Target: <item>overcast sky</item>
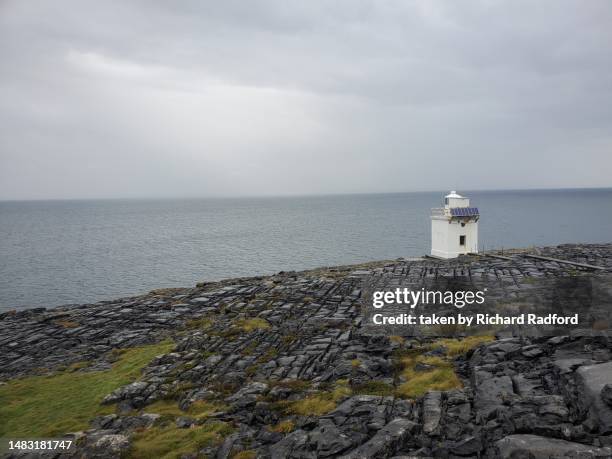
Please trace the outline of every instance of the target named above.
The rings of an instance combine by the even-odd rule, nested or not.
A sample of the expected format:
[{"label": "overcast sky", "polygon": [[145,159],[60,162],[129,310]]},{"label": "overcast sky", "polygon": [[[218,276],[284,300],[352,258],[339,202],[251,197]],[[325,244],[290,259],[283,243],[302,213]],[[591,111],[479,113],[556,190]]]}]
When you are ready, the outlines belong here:
[{"label": "overcast sky", "polygon": [[287,1],[54,1],[4,0],[0,2],[0,199],[257,195],[433,190],[612,186],[612,1],[543,1]]}]

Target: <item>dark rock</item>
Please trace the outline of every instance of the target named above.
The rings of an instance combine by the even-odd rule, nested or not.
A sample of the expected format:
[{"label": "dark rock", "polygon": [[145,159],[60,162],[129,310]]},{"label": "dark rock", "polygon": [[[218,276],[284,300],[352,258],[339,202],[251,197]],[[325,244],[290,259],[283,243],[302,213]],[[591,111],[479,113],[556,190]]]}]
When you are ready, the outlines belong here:
[{"label": "dark rock", "polygon": [[577,457],[584,458],[608,458],[612,457],[612,449],[606,448],[601,448],[563,440],[543,437],[535,435],[524,434],[522,435],[510,435],[496,442],[491,452],[495,458],[504,459],[517,459],[521,458],[532,459],[573,458]]},{"label": "dark rock", "polygon": [[427,435],[435,433],[439,427],[441,416],[441,392],[435,391],[425,394],[423,401],[423,432]]},{"label": "dark rock", "polygon": [[296,430],[296,431],[288,435],[281,441],[270,446],[269,450],[271,459],[284,459],[288,458],[303,459],[312,459],[316,458],[316,451],[310,449],[308,445],[309,441],[309,434],[302,430]]},{"label": "dark rock", "polygon": [[442,346],[439,346],[425,353],[424,355],[429,356],[445,356],[447,352],[448,351],[446,347]]},{"label": "dark rock", "polygon": [[600,392],[601,399],[604,401],[607,405],[612,407],[612,384],[609,384],[609,383],[604,385]]},{"label": "dark rock", "polygon": [[452,444],[449,448],[451,452],[460,456],[470,456],[475,455],[483,449],[483,445],[480,437],[468,436],[459,441]]},{"label": "dark rock", "polygon": [[327,457],[338,454],[353,445],[353,443],[349,436],[345,434],[335,426],[335,425],[330,419],[322,419],[319,423],[319,427],[310,434],[310,441],[316,445],[317,457]]},{"label": "dark rock", "polygon": [[599,432],[605,434],[612,431],[612,409],[608,404],[601,396],[603,388],[612,380],[612,362],[600,364],[583,366],[576,371],[576,382],[578,390],[578,405],[582,412],[587,412],[589,417],[597,422],[598,426]]},{"label": "dark rock", "polygon": [[476,376],[476,391],[474,405],[478,413],[483,419],[487,419],[498,407],[504,404],[504,399],[514,393],[512,381],[509,376],[489,377],[491,376]]},{"label": "dark rock", "polygon": [[186,428],[190,427],[195,424],[195,419],[189,417],[183,416],[181,416],[177,418],[175,422],[177,427],[180,428]]},{"label": "dark rock", "polygon": [[399,418],[393,420],[375,434],[372,438],[362,445],[342,457],[344,459],[388,458],[394,455],[396,451],[403,449],[407,444],[408,440],[411,439],[413,434],[417,427],[417,424],[409,420]]},{"label": "dark rock", "polygon": [[82,447],[83,457],[93,457],[101,459],[114,459],[123,455],[129,448],[129,438],[127,435],[119,434],[109,434],[103,433],[91,435],[87,439],[85,445]]}]

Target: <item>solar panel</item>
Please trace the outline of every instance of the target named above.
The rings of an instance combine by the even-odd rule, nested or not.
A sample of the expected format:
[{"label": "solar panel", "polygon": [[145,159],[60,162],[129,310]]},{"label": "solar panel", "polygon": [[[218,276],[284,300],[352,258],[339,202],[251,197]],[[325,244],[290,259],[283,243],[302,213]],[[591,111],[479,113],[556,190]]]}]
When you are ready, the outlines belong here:
[{"label": "solar panel", "polygon": [[478,208],[474,207],[461,207],[457,208],[450,208],[451,216],[461,217],[465,217],[478,216],[479,214]]}]

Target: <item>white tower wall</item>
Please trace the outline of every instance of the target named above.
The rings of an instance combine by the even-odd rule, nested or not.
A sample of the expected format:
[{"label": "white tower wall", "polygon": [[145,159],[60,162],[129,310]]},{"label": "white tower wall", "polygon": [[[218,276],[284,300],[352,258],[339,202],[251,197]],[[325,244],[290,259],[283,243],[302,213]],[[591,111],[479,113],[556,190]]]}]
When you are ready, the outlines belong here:
[{"label": "white tower wall", "polygon": [[[478,252],[478,221],[479,217],[477,209],[469,207],[469,199],[463,197],[453,192],[445,197],[445,208],[436,209],[432,209],[431,224],[432,231],[431,236],[432,244],[431,255],[436,257],[448,259],[461,255]],[[463,208],[466,212],[453,211],[453,209]]]}]

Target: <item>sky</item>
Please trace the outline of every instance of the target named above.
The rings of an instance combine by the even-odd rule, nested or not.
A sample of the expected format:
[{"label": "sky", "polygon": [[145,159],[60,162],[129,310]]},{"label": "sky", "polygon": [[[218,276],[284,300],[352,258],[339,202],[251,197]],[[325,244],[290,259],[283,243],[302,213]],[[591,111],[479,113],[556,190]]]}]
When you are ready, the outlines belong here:
[{"label": "sky", "polygon": [[61,199],[288,195],[436,190],[546,188],[612,186],[612,5],[608,0],[468,1],[370,1],[352,0],[180,1],[0,0],[0,199]]}]

